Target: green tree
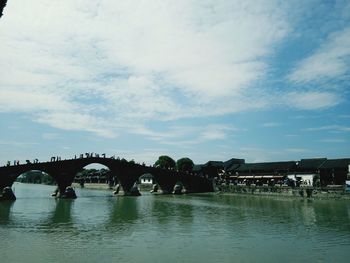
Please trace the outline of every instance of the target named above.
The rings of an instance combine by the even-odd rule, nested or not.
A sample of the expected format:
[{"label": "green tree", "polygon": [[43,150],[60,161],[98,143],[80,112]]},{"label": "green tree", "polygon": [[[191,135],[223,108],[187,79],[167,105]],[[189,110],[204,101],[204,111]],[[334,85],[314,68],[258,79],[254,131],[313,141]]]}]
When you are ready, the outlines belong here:
[{"label": "green tree", "polygon": [[168,169],[171,168],[175,168],[175,162],[171,157],[164,155],[163,156],[159,156],[158,160],[155,162],[155,166],[160,168],[164,168]]},{"label": "green tree", "polygon": [[176,166],[178,171],[187,172],[187,171],[189,172],[193,170],[194,164],[192,160],[186,157],[185,157],[183,158],[182,158],[178,160],[177,159]]}]

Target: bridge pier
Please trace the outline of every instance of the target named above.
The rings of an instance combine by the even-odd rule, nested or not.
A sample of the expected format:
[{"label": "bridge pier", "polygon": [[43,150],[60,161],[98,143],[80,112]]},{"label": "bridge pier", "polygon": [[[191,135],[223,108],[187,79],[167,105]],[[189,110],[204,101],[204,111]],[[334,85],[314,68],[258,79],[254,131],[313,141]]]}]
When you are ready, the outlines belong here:
[{"label": "bridge pier", "polygon": [[51,173],[51,175],[56,181],[58,186],[54,193],[51,195],[58,198],[73,199],[77,198],[76,194],[72,186],[73,181],[76,173],[72,172],[71,173],[65,172],[56,173]]},{"label": "bridge pier", "polygon": [[16,200],[16,197],[13,192],[11,187],[7,186],[2,189],[0,189],[0,200]]},{"label": "bridge pier", "polygon": [[156,172],[154,175],[155,181],[157,182],[161,189],[163,194],[170,194],[173,192],[174,188],[174,187],[179,180],[179,178],[176,174],[172,174],[172,172],[168,170],[163,170]]},{"label": "bridge pier", "polygon": [[143,170],[142,170],[138,168],[139,167],[135,168],[133,166],[127,165],[130,167],[125,167],[121,169],[115,170],[115,172],[117,175],[118,180],[123,189],[125,197],[126,196],[140,196],[141,194],[137,186],[137,182],[139,178],[143,173]]},{"label": "bridge pier", "polygon": [[208,178],[200,177],[192,177],[185,175],[184,174],[181,178],[181,180],[183,183],[187,193],[196,193],[213,192],[214,190],[213,182],[212,181],[207,179]]},{"label": "bridge pier", "polygon": [[135,182],[132,184],[129,183],[131,182],[125,182],[121,181],[121,185],[123,189],[124,193],[124,196],[140,196],[141,194],[137,186],[136,182]]}]

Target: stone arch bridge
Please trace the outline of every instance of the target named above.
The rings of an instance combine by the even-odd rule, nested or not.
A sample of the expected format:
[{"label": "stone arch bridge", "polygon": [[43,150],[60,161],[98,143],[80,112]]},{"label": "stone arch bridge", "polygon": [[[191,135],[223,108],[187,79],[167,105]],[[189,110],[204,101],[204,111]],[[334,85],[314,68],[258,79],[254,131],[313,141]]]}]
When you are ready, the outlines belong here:
[{"label": "stone arch bridge", "polygon": [[6,187],[11,187],[12,185],[20,175],[26,172],[34,170],[45,172],[54,178],[58,186],[60,193],[64,193],[66,187],[71,186],[75,177],[78,172],[82,171],[85,166],[95,163],[108,167],[112,175],[116,177],[120,185],[123,187],[125,196],[129,194],[132,187],[142,174],[148,173],[153,175],[154,179],[160,187],[164,193],[171,193],[176,183],[181,181],[188,193],[192,193],[213,192],[213,185],[211,180],[196,174],[191,174],[180,172],[179,171],[147,166],[128,162],[123,160],[99,157],[89,157],[87,158],[83,158],[46,162],[30,163],[19,165],[8,166],[0,167],[0,190]]}]

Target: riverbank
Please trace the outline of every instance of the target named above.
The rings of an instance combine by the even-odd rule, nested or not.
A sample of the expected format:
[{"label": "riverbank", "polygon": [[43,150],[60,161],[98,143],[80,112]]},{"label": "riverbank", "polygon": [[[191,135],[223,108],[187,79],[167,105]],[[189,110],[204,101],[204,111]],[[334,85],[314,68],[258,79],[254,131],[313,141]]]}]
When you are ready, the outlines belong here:
[{"label": "riverbank", "polygon": [[310,186],[306,187],[302,187],[294,188],[286,186],[261,186],[225,185],[221,185],[216,187],[216,192],[220,194],[230,194],[245,195],[260,196],[275,197],[298,198],[302,198],[325,199],[346,199],[350,200],[350,193],[345,191],[344,186],[331,186],[319,188]]},{"label": "riverbank", "polygon": [[[229,185],[221,185],[216,187],[215,191],[217,194],[238,195],[248,195],[257,196],[272,197],[295,198],[301,198],[324,199],[346,199],[350,200],[350,193],[346,193],[343,186],[332,186],[319,188],[315,187],[302,187],[294,188],[286,186],[261,186]],[[94,183],[85,183],[83,187],[87,189],[100,190],[115,191],[114,187],[110,188],[108,184]],[[74,183],[71,185],[75,188],[81,188],[80,183]],[[143,189],[145,187],[142,187],[142,191],[148,191],[152,188]]]},{"label": "riverbank", "polygon": [[[114,187],[111,188],[108,184],[100,183],[85,183],[83,188],[97,190],[103,190],[114,191],[117,189]],[[149,191],[152,189],[152,185],[139,185],[140,192],[141,191]],[[80,184],[78,183],[72,183],[72,187],[75,188],[82,188]],[[120,191],[123,192],[122,188],[121,187]]]},{"label": "riverbank", "polygon": [[84,188],[98,190],[115,190],[114,187],[110,188],[111,187],[107,184],[101,183],[84,183],[84,187],[80,187],[82,186],[78,183],[72,183],[72,187],[77,188]]}]

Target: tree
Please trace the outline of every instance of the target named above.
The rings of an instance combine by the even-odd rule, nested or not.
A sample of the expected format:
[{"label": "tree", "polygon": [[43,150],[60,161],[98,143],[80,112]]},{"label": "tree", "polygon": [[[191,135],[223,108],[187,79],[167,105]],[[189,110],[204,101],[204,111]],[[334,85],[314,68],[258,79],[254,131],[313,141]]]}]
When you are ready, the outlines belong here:
[{"label": "tree", "polygon": [[7,0],[3,0],[5,1],[1,1],[0,4],[0,17],[4,14],[2,13],[5,6],[6,6],[7,2]]},{"label": "tree", "polygon": [[185,172],[191,172],[193,170],[194,164],[192,160],[186,157],[177,160],[176,165],[178,171]]},{"label": "tree", "polygon": [[159,156],[158,160],[155,162],[155,166],[160,168],[164,168],[168,169],[171,168],[175,168],[175,162],[171,157],[164,155],[163,156]]}]

